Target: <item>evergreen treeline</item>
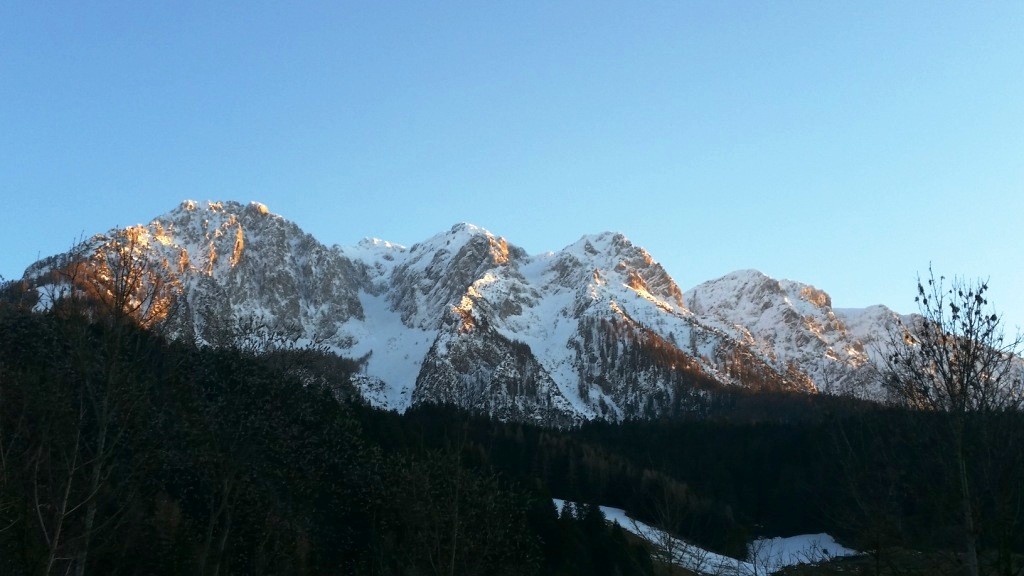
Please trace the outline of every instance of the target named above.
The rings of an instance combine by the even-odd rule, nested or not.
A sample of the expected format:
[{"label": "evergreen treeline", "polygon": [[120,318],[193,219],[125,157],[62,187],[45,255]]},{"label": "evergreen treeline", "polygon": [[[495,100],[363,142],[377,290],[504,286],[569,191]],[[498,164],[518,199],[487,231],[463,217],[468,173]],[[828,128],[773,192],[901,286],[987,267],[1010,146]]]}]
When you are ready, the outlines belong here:
[{"label": "evergreen treeline", "polygon": [[[555,574],[653,574],[652,551],[604,520],[595,503],[623,508],[635,517],[723,553],[742,557],[750,537],[827,531],[866,551],[896,546],[936,550],[955,549],[956,504],[940,437],[948,427],[943,414],[882,410],[860,402],[809,395],[706,390],[700,418],[588,424],[570,431],[499,422],[450,407],[420,406],[400,415],[359,404],[348,379],[356,364],[306,349],[259,355],[236,349],[210,349],[169,341],[117,315],[104,315],[73,300],[57,300],[48,312],[33,312],[18,290],[9,288],[0,298],[0,574]],[[971,453],[980,544],[1011,575],[1024,548],[1024,421],[1015,413],[989,417],[984,425],[962,431],[967,437],[997,434],[1004,450]],[[557,513],[551,496],[582,503]],[[972,446],[994,445],[981,437]]]},{"label": "evergreen treeline", "polygon": [[378,429],[362,427],[376,412],[345,400],[348,363],[301,351],[262,357],[236,350],[212,350],[170,342],[123,319],[101,317],[72,301],[60,301],[47,313],[32,312],[9,291],[0,307],[0,574],[642,574],[652,572],[648,553],[601,519],[593,506],[558,515],[548,493],[532,483],[519,483],[491,467],[466,444],[395,442]]},{"label": "evergreen treeline", "polygon": [[[752,537],[828,532],[855,548],[879,554],[898,547],[938,552],[956,551],[957,508],[948,457],[935,437],[949,432],[947,415],[890,409],[847,399],[803,395],[735,392],[720,395],[719,409],[710,417],[617,423],[593,422],[572,430],[555,430],[518,423],[499,423],[452,407],[418,406],[401,415],[373,410],[360,411],[364,430],[394,451],[422,445],[434,449],[459,445],[468,465],[501,471],[504,476],[557,497],[620,507],[638,519],[669,530],[708,549],[742,558]],[[976,492],[982,546],[1005,559],[1008,566],[1021,566],[1024,536],[1024,421],[1019,413],[989,417],[984,430],[997,433],[1005,451],[973,455],[972,464],[983,483]]]}]

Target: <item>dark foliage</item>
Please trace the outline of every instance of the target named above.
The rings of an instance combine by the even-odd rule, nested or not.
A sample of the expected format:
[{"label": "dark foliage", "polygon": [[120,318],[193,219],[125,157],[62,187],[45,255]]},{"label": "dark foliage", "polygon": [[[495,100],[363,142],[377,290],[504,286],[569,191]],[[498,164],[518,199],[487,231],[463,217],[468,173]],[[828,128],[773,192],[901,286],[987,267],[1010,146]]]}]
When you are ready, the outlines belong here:
[{"label": "dark foliage", "polygon": [[[14,287],[8,286],[0,307],[0,574],[102,573],[107,574],[538,574],[640,573],[632,565],[649,566],[646,553],[604,524],[596,537],[583,517],[558,518],[548,493],[533,483],[518,484],[488,465],[489,459],[467,443],[429,447],[386,423],[364,428],[376,412],[346,400],[353,363],[302,350],[259,356],[236,350],[201,349],[167,341],[124,320],[103,318],[71,301],[59,302],[47,313],[33,313]],[[611,572],[591,572],[594,549],[577,543],[586,542],[619,559],[600,563]]]},{"label": "dark foliage", "polygon": [[[13,284],[0,293],[0,574],[100,573],[105,574],[652,574],[651,554],[618,527],[606,523],[596,505],[568,505],[558,515],[550,497],[625,508],[631,515],[717,551],[742,557],[749,537],[827,531],[867,550],[894,547],[947,550],[956,537],[946,462],[929,446],[949,427],[944,414],[886,410],[862,402],[801,394],[705,390],[671,418],[555,429],[495,420],[447,406],[418,406],[402,415],[372,409],[354,400],[349,377],[359,364],[311,350],[284,350],[261,356],[238,350],[211,350],[167,341],[125,320],[98,316],[72,301],[60,301],[46,313],[30,312],[35,301]],[[966,421],[965,435],[998,433],[1015,451],[971,454],[972,474],[992,489],[977,493],[977,514],[987,520],[978,536],[983,548],[1008,551],[991,562],[1012,562],[1023,549],[1024,459],[1020,413],[1005,413],[976,428]]]}]

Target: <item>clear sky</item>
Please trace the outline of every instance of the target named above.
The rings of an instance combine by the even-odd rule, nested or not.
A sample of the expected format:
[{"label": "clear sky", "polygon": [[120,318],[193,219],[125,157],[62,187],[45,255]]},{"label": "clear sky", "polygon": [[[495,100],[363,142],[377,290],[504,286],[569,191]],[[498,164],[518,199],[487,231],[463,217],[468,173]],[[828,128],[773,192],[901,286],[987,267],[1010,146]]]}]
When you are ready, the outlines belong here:
[{"label": "clear sky", "polygon": [[464,221],[475,223],[534,253],[560,249],[586,233],[617,230],[652,252],[684,289],[742,267],[813,284],[829,292],[839,308],[884,303],[902,312],[912,311],[915,276],[931,263],[940,273],[990,278],[992,299],[1012,327],[1024,323],[1024,2],[831,2],[596,2],[47,2],[14,0],[0,5],[0,275],[15,279],[36,257],[64,251],[80,236],[147,221],[187,199],[259,200],[328,244],[350,245],[369,235],[409,245]]}]

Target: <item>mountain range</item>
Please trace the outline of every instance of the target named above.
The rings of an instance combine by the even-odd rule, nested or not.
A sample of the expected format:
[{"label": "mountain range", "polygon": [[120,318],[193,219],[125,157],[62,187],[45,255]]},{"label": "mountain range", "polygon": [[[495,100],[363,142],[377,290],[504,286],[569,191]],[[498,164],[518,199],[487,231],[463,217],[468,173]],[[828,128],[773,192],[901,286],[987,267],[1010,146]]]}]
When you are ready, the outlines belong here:
[{"label": "mountain range", "polygon": [[861,309],[834,309],[828,293],[807,284],[773,278],[754,270],[741,270],[683,291],[651,254],[616,232],[588,235],[556,252],[533,255],[482,228],[463,223],[409,247],[369,238],[351,247],[327,246],[260,203],[187,201],[149,223],[96,235],[67,252],[35,262],[22,279],[36,289],[43,307],[59,292],[90,287],[109,296],[119,261],[144,262],[146,275],[131,279],[127,304],[140,321],[201,345],[266,347],[313,344],[358,362],[355,386],[369,404],[401,411],[420,403],[451,403],[506,419],[561,425],[592,419],[652,418],[696,409],[715,390],[738,388],[881,397],[874,370],[890,329],[901,321],[896,313],[882,305]]}]

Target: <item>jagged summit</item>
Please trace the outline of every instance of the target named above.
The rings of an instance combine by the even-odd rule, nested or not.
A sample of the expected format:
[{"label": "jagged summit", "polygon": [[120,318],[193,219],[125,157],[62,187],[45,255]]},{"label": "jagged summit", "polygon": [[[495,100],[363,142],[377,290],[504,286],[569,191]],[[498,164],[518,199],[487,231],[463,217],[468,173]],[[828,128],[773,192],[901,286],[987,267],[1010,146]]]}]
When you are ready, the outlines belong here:
[{"label": "jagged summit", "polygon": [[41,289],[61,279],[59,262],[99,258],[122,238],[134,238],[144,259],[178,291],[177,304],[162,321],[170,333],[213,346],[277,342],[314,342],[361,363],[356,385],[370,403],[400,410],[421,402],[451,402],[507,418],[563,425],[581,419],[650,417],[694,409],[714,387],[833,391],[837,386],[870,392],[863,374],[872,361],[869,344],[878,340],[895,316],[886,308],[835,311],[826,292],[797,282],[775,280],[755,270],[737,271],[684,292],[650,253],[616,232],[587,235],[560,250],[535,256],[481,227],[462,222],[409,248],[380,239],[365,239],[352,246],[327,246],[259,203],[187,201],[145,225],[98,235],[67,254],[40,261],[29,268],[25,278]]},{"label": "jagged summit", "polygon": [[245,204],[235,201],[206,201],[200,202],[193,200],[185,200],[177,207],[169,212],[154,219],[154,222],[172,222],[182,220],[189,220],[196,215],[202,219],[217,220],[235,218],[236,220],[240,218],[253,219],[265,217],[280,220],[285,220],[282,216],[272,213],[265,204],[253,201]]},{"label": "jagged summit", "polygon": [[685,292],[692,309],[709,323],[758,349],[781,371],[796,367],[808,377],[808,384],[820,389],[841,386],[863,389],[867,375],[862,373],[872,366],[868,344],[881,344],[879,337],[898,316],[882,305],[868,315],[869,322],[858,322],[852,329],[846,321],[857,316],[857,312],[838,313],[832,309],[832,298],[825,292],[808,284],[787,280],[777,280],[756,270],[740,270],[701,284]]},{"label": "jagged summit", "polygon": [[460,222],[453,225],[446,234],[451,236],[466,235],[474,236],[477,235],[484,235],[490,237],[494,236],[491,232],[484,228],[468,222]]},{"label": "jagged summit", "polygon": [[400,251],[405,251],[406,247],[402,245],[394,243],[374,237],[368,237],[361,240],[357,243],[357,248],[372,249],[376,250],[378,249]]}]

